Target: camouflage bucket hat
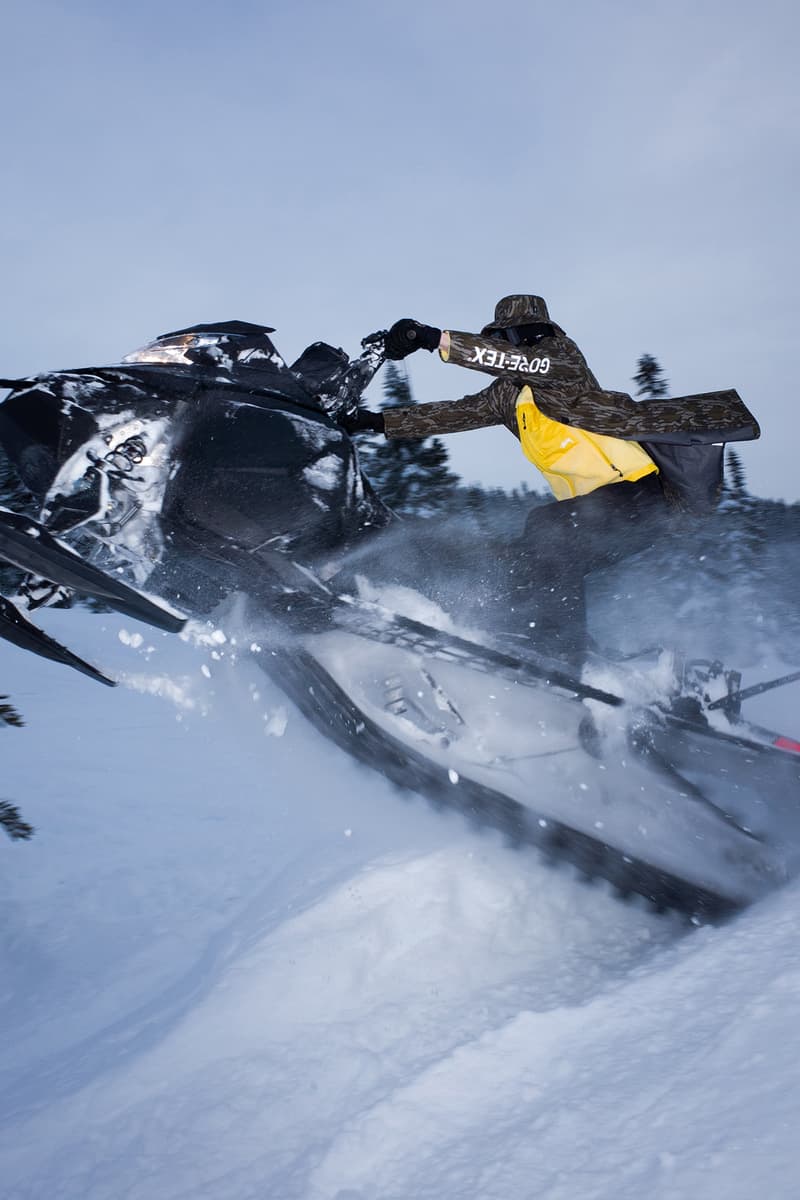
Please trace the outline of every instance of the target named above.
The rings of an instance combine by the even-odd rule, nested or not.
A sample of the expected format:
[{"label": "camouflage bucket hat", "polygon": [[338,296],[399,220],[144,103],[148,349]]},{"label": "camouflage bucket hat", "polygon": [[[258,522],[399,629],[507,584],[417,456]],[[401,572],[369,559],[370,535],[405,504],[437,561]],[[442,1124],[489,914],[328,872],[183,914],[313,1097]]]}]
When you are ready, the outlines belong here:
[{"label": "camouflage bucket hat", "polygon": [[537,323],[552,323],[549,315],[545,301],[540,297],[532,295],[510,295],[500,300],[496,305],[493,322],[485,326],[481,331],[481,335],[486,335],[496,330]]}]

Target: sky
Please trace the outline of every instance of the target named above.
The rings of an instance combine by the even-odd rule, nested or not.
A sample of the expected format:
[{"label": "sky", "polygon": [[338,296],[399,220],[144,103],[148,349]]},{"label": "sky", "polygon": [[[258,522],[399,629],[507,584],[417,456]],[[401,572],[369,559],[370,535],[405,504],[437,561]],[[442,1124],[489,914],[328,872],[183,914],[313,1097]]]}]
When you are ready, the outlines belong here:
[{"label": "sky", "polygon": [[[544,295],[556,320],[575,338],[603,386],[627,390],[642,352],[659,358],[675,395],[735,386],[763,425],[761,442],[740,447],[751,490],[763,496],[800,500],[794,448],[793,343],[798,322],[796,209],[800,92],[796,80],[797,10],[792,0],[706,0],[502,2],[488,8],[469,0],[400,7],[371,0],[193,3],[110,5],[94,0],[5,0],[0,143],[0,376],[115,361],[156,334],[199,321],[237,318],[276,326],[275,344],[290,361],[312,340],[327,340],[356,354],[361,337],[406,315],[440,327],[479,330],[504,294],[526,291]],[[468,482],[507,487],[542,482],[506,431],[497,429],[449,437],[451,464]],[[408,361],[412,384],[419,400],[450,399],[486,385],[481,377],[422,354]]]}]

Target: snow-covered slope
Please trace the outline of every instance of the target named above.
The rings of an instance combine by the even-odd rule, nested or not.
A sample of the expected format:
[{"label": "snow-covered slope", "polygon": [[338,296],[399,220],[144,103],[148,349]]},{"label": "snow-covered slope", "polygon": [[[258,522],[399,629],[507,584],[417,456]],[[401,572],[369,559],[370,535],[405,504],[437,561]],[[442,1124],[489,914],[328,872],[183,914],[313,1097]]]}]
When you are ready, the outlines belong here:
[{"label": "snow-covered slope", "polygon": [[775,895],[724,928],[694,930],[593,889],[391,788],[320,738],[227,640],[180,641],[112,616],[50,612],[47,628],[124,681],[115,691],[3,646],[0,682],[28,720],[24,730],[3,729],[2,791],[38,829],[31,843],[0,842],[0,1192],[5,1200],[427,1200],[703,1197],[730,1200],[796,1196],[800,970],[796,929],[800,887]]}]

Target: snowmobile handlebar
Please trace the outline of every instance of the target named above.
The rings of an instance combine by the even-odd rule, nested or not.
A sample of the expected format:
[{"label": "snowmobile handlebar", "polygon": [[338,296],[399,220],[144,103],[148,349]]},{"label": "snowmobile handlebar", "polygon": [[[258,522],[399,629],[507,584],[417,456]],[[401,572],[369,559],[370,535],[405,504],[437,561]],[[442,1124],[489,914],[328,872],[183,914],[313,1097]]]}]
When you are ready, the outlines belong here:
[{"label": "snowmobile handlebar", "polygon": [[341,375],[337,383],[334,403],[332,407],[336,420],[345,425],[356,420],[362,400],[362,395],[385,360],[385,333],[381,331],[369,335],[361,340],[362,352],[358,357],[351,360]]}]

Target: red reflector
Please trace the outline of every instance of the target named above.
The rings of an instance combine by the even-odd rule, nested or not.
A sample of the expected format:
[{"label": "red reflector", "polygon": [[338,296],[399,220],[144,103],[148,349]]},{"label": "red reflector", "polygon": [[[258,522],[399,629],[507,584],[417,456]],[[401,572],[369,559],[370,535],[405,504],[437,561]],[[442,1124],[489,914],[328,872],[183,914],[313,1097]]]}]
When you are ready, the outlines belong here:
[{"label": "red reflector", "polygon": [[778,748],[797,753],[800,753],[800,742],[794,740],[786,737],[780,736],[774,740],[773,745]]}]

